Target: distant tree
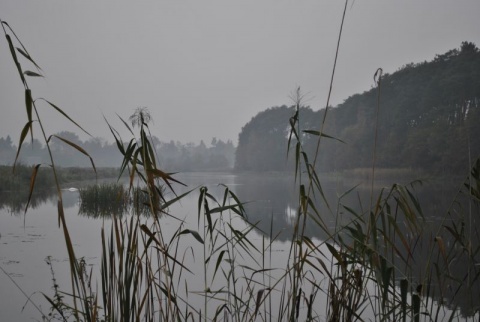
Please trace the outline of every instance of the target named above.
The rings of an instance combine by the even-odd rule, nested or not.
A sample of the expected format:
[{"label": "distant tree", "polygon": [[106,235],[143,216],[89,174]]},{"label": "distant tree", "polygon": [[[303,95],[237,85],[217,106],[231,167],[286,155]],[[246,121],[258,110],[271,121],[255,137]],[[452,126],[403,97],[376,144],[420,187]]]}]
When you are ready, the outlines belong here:
[{"label": "distant tree", "polygon": [[479,52],[479,50],[475,44],[471,42],[463,41],[460,48],[460,53],[463,54],[472,53],[474,54]]},{"label": "distant tree", "polygon": [[89,161],[79,156],[78,152],[71,146],[63,141],[57,138],[58,137],[81,147],[83,143],[80,139],[77,134],[67,131],[63,131],[55,134],[51,141],[51,148],[57,164],[60,166],[88,166]]},{"label": "distant tree", "polygon": [[[121,153],[118,150],[116,143],[109,144],[105,139],[94,137],[88,140],[81,145],[92,157],[97,167],[118,167],[121,165],[122,157]],[[88,160],[82,160],[82,162],[75,165],[78,166],[88,166]]]},{"label": "distant tree", "polygon": [[211,146],[215,147],[217,145],[217,141],[216,137],[213,137],[211,142]]},{"label": "distant tree", "polygon": [[208,165],[209,168],[226,169],[233,168],[235,155],[235,148],[231,140],[225,142],[214,137],[211,142],[211,146],[208,152],[209,156]]},{"label": "distant tree", "polygon": [[33,141],[25,141],[20,152],[19,158],[19,162],[28,165],[47,163],[49,159],[48,158],[47,152],[43,145],[39,140],[34,138]]},{"label": "distant tree", "polygon": [[10,136],[5,137],[7,138],[0,138],[0,164],[5,165],[12,165],[15,157],[16,150],[14,146]]},{"label": "distant tree", "polygon": [[[83,143],[78,136],[78,135],[72,132],[68,131],[62,131],[55,134],[55,135],[75,144],[79,145],[83,144]],[[61,150],[65,148],[67,148],[65,143],[58,139],[54,137],[52,140],[53,144],[52,145],[52,149]]]}]

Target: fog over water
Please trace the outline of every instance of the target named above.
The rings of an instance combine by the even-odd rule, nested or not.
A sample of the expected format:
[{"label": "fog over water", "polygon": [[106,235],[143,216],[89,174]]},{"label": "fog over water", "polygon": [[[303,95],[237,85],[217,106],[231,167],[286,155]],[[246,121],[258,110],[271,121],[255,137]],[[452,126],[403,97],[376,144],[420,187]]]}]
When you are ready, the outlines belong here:
[{"label": "fog over water", "polygon": [[[290,103],[289,95],[299,85],[306,94],[306,103],[316,110],[325,106],[339,28],[344,5],[343,1],[223,1],[217,0],[195,1],[79,1],[74,2],[3,0],[0,4],[0,19],[9,23],[37,63],[42,67],[45,78],[28,79],[34,98],[44,97],[58,105],[94,135],[113,141],[102,116],[117,123],[116,113],[127,119],[137,106],[148,106],[154,119],[152,134],[165,141],[198,142],[202,139],[209,143],[212,137],[236,142],[241,127],[260,111],[272,106]],[[369,89],[373,84],[373,75],[378,67],[392,73],[404,64],[433,59],[435,55],[460,46],[461,41],[470,41],[480,45],[480,4],[477,0],[453,1],[376,1],[352,1],[348,4],[331,104],[339,104],[350,95]],[[2,112],[9,116],[0,118],[0,138],[11,134],[15,143],[26,121],[23,88],[10,55],[6,40],[2,37],[0,48],[0,92]],[[38,103],[49,133],[72,129],[68,122],[59,120],[45,104]],[[26,70],[36,70],[23,60],[22,67]]]}]

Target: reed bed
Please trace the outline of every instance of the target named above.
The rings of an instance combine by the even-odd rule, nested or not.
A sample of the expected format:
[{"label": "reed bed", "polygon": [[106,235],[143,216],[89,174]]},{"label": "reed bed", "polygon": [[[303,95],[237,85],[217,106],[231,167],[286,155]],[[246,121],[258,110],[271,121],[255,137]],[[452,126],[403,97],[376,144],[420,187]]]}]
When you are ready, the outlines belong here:
[{"label": "reed bed", "polygon": [[[354,188],[339,196],[335,212],[325,197],[316,163],[324,139],[333,139],[323,132],[330,104],[328,97],[323,122],[315,129],[300,129],[302,97],[299,88],[293,95],[297,110],[290,120],[289,152],[295,155],[295,182],[298,187],[298,204],[288,253],[282,265],[275,261],[275,236],[265,237],[259,242],[253,238],[257,223],[249,222],[243,203],[226,185],[221,198],[216,198],[205,186],[177,195],[174,186],[182,184],[172,174],[159,169],[149,130],[150,116],[146,108],[138,108],[128,121],[121,120],[133,137],[128,141],[122,140],[117,130],[107,123],[123,157],[120,174],[127,173],[129,178],[128,188],[120,185],[107,185],[84,190],[94,209],[105,202],[105,209],[97,212],[113,214],[110,229],[102,228],[100,271],[94,272],[83,259],[77,258],[63,210],[61,191],[54,161],[49,146],[51,136],[47,136],[36,105],[42,103],[52,108],[81,129],[64,111],[49,101],[33,98],[27,79],[35,74],[24,72],[19,62],[21,56],[40,70],[7,22],[1,21],[13,59],[25,88],[27,122],[22,131],[19,150],[26,136],[32,132],[34,116],[46,144],[57,188],[58,215],[69,257],[71,281],[70,291],[54,290],[54,296],[44,295],[53,309],[50,317],[42,313],[43,320],[82,321],[395,321],[421,321],[460,320],[466,317],[479,318],[479,235],[472,223],[479,215],[480,187],[480,161],[474,162],[468,176],[449,209],[442,214],[443,225],[429,230],[420,202],[415,195],[415,182],[408,185],[393,185],[374,196],[375,169],[375,151],[373,151],[371,175],[372,187],[371,202],[357,211],[342,203],[346,196],[356,192]],[[192,227],[168,210],[190,193],[198,193],[198,209],[196,226]],[[135,215],[121,217],[135,180],[140,180],[145,187],[134,203],[148,206],[149,218]],[[302,135],[317,136],[317,150],[309,156],[302,145]],[[307,226],[313,225],[327,236],[324,240],[315,240],[304,234]],[[468,312],[459,310],[455,301],[463,292],[471,302]],[[35,165],[32,172],[28,204],[41,165]],[[91,159],[87,152],[67,139],[58,139]],[[173,217],[178,224],[175,230],[164,225],[164,216]],[[379,98],[381,94],[381,69],[376,75]],[[417,266],[418,255],[427,258],[426,264]],[[319,212],[318,203],[324,203],[329,211]],[[340,28],[336,52],[338,56],[342,28]],[[336,63],[335,58],[331,80],[332,89]],[[335,221],[333,227],[325,222],[330,217]],[[462,270],[453,270],[454,266],[461,266]]]},{"label": "reed bed", "polygon": [[128,212],[128,207],[130,203],[128,191],[122,184],[110,183],[92,185],[79,189],[80,203],[79,214],[87,215],[93,217],[109,217],[113,215],[120,216]]},{"label": "reed bed", "polygon": [[[131,190],[123,184],[119,183],[104,183],[89,185],[79,189],[80,206],[79,207],[79,214],[90,217],[97,218],[101,217],[106,218],[110,218],[114,216],[121,217],[124,215],[132,213],[138,216],[142,215],[148,217],[150,214],[150,202],[148,192],[145,187],[133,187]],[[163,190],[160,186],[158,189]]]}]

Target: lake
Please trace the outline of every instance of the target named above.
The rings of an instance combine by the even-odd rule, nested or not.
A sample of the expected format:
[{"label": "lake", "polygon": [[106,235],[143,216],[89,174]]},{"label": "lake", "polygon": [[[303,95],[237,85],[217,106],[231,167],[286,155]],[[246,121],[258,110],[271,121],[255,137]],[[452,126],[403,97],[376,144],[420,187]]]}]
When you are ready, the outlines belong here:
[{"label": "lake", "polygon": [[[41,315],[33,304],[27,301],[27,296],[45,314],[49,313],[50,306],[41,293],[53,296],[53,276],[64,292],[70,290],[68,258],[61,229],[59,229],[56,206],[56,197],[43,194],[32,202],[32,207],[24,217],[23,210],[25,204],[9,203],[6,196],[1,196],[0,223],[0,264],[5,273],[0,271],[0,309],[2,321],[34,321],[41,320]],[[189,187],[174,185],[177,195],[200,186],[206,186],[211,194],[218,200],[222,200],[223,188],[219,183],[226,185],[244,202],[249,222],[256,224],[256,228],[249,237],[256,245],[260,245],[273,236],[275,240],[270,250],[272,267],[283,267],[288,261],[288,252],[298,206],[298,195],[293,176],[281,174],[245,174],[241,175],[225,173],[185,173],[174,176]],[[370,208],[370,188],[364,179],[330,178],[322,183],[324,195],[329,202],[328,206],[321,202],[317,205],[327,226],[333,227],[340,222],[347,223],[352,217],[348,209],[362,210]],[[100,230],[103,224],[108,231],[111,220],[107,218],[94,218],[84,214],[79,216],[79,192],[65,189],[63,194],[66,219],[78,258],[83,257],[89,266],[98,269],[101,255],[100,242]],[[424,208],[425,220],[432,232],[445,223],[442,219],[447,208],[451,207],[456,190],[450,188],[452,182],[447,185],[437,183],[418,186],[416,192]],[[178,203],[169,208],[169,212],[177,218],[185,221],[185,228],[197,229],[197,209],[199,192],[197,188]],[[306,227],[306,235],[316,242],[326,238],[325,233],[311,222]],[[171,218],[162,218],[167,236],[178,228],[179,221]],[[471,311],[472,299],[462,298],[457,304],[463,313]],[[197,291],[202,289],[202,284],[198,282],[198,278],[193,277],[189,285],[189,289]],[[235,227],[248,227],[237,217],[233,220]],[[422,258],[426,249],[418,246],[416,259]],[[341,195],[359,184],[357,188],[345,197]],[[478,229],[478,221],[474,220],[470,229]],[[45,261],[48,257],[55,276]],[[375,186],[375,193],[379,192],[382,185]],[[452,265],[452,269],[459,269],[462,265]],[[478,305],[478,299],[473,299],[473,305]],[[478,219],[478,208],[473,209]],[[194,263],[195,259],[189,259],[190,263]],[[321,300],[319,306],[326,304]]]}]

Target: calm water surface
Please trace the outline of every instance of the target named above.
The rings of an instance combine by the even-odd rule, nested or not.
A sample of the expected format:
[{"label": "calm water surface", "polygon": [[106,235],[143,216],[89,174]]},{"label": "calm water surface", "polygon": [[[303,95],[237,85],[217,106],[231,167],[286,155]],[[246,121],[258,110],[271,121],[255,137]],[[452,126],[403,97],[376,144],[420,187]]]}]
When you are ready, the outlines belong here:
[{"label": "calm water surface", "polygon": [[[35,202],[35,209],[30,209],[25,216],[21,210],[24,205],[11,206],[3,199],[0,211],[0,266],[8,275],[0,271],[0,321],[41,321],[41,315],[33,305],[27,301],[26,295],[47,315],[50,307],[43,297],[42,292],[52,297],[52,273],[44,259],[51,257],[55,277],[63,290],[69,290],[69,273],[68,258],[63,239],[63,233],[58,226],[55,196]],[[176,187],[178,193],[200,186],[206,186],[213,195],[220,199],[224,187],[218,187],[219,182],[226,185],[246,204],[248,218],[250,222],[258,223],[258,229],[251,238],[261,244],[263,236],[274,235],[277,241],[274,245],[275,261],[273,265],[284,266],[287,257],[292,224],[296,214],[297,201],[293,177],[282,175],[241,175],[210,173],[177,174],[176,178],[187,184],[188,188]],[[103,224],[107,229],[110,225],[110,218],[96,219],[83,215],[79,215],[78,191],[63,191],[66,218],[72,239],[76,247],[76,257],[84,257],[87,262],[97,268],[101,254],[100,246],[100,230]],[[324,192],[330,203],[329,207],[322,205],[320,211],[326,214],[324,220],[333,227],[336,218],[333,214],[337,213],[338,197],[358,183],[333,180],[324,184]],[[184,219],[196,229],[198,190],[196,190],[178,204],[171,208],[170,212],[179,218]],[[359,199],[368,204],[368,188],[360,186],[355,194],[342,198],[342,203],[358,205]],[[451,198],[448,192],[435,192],[436,199],[430,201],[433,213],[437,209],[443,209]],[[307,230],[307,235],[319,240],[323,238],[322,231],[310,224]],[[165,218],[166,231],[174,232],[178,226],[178,222]],[[18,285],[26,294],[25,296],[14,283]],[[431,214],[428,220],[435,221]],[[195,288],[194,281],[191,288]]]}]

